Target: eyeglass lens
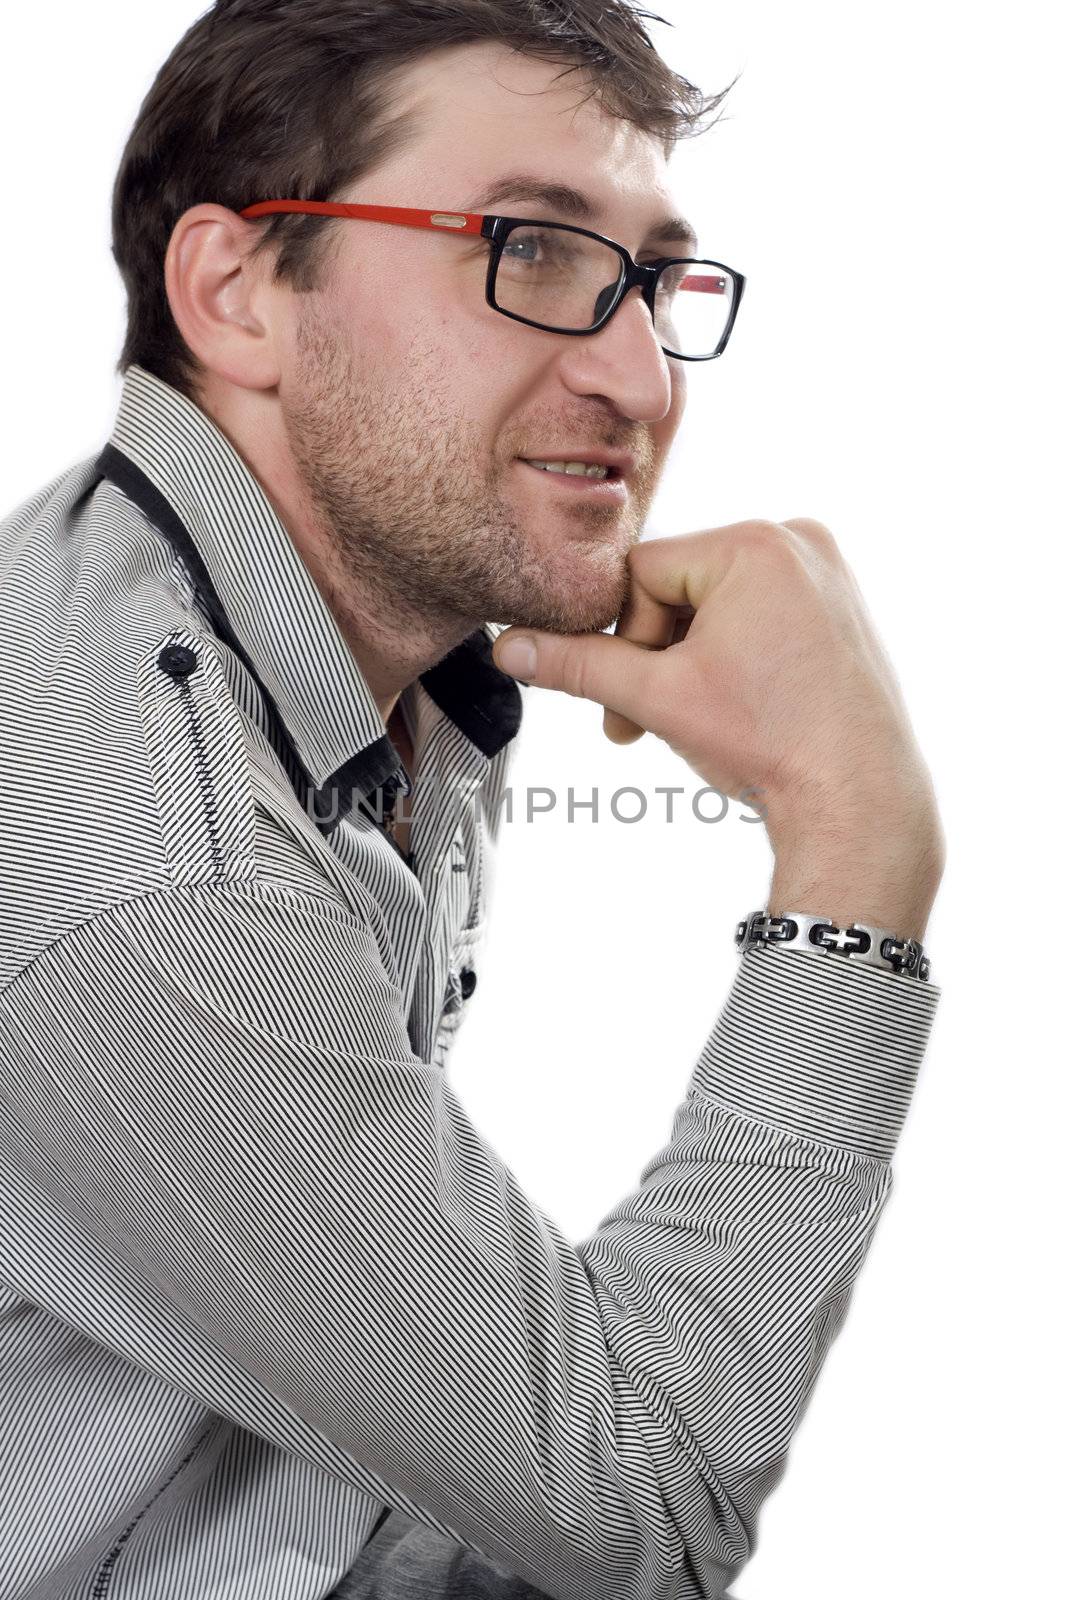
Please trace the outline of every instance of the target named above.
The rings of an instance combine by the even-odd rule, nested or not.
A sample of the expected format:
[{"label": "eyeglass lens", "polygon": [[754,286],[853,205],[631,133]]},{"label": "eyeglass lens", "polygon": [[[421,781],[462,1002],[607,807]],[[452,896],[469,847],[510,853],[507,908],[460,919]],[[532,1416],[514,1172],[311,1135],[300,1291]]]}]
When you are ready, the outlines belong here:
[{"label": "eyeglass lens", "polygon": [[[496,300],[501,309],[561,332],[584,332],[595,326],[616,299],[625,275],[622,258],[606,245],[583,235],[548,225],[513,229],[503,247],[496,278]],[[718,350],[729,323],[736,290],[735,278],[725,270],[704,262],[686,262],[664,269],[656,293],[656,331],[664,347],[675,354],[693,358],[713,356]]]}]

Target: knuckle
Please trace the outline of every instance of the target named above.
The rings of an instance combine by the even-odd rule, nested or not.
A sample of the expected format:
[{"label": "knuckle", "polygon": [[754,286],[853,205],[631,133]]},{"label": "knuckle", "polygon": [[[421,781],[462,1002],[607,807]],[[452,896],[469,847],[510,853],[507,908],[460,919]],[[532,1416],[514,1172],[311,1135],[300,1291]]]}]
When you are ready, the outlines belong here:
[{"label": "knuckle", "polygon": [[763,562],[776,561],[787,565],[794,563],[798,552],[797,541],[786,525],[763,519],[754,519],[739,526],[738,543],[742,549],[747,550]]},{"label": "knuckle", "polygon": [[804,538],[822,553],[827,554],[837,553],[839,548],[833,534],[826,525],[816,519],[798,518],[785,522],[783,526]]},{"label": "knuckle", "polygon": [[768,519],[753,519],[740,525],[747,538],[753,543],[772,544],[779,544],[783,538],[783,525]]}]

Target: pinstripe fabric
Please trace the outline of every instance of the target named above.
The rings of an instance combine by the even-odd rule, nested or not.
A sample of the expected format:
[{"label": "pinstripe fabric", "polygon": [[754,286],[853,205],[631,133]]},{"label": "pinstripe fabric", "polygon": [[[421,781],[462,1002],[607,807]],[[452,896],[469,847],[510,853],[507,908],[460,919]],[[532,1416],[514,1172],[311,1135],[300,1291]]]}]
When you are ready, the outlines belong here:
[{"label": "pinstripe fabric", "polygon": [[748,952],[692,1072],[667,1140],[588,1240],[568,1241],[472,1124],[450,1086],[446,1065],[485,930],[496,829],[523,692],[490,663],[491,624],[406,690],[401,704],[415,743],[412,856],[406,861],[372,815],[378,789],[403,772],[359,669],[255,479],[207,416],[148,373],[131,369],[108,450],[62,474],[4,521],[0,546],[0,726],[3,748],[0,920],[0,1600],[320,1600],[320,1596],[545,1595],[563,1600],[685,1600],[721,1595],[752,1553],[760,1507],[773,1488],[890,1190],[892,1158],[941,993],[934,986],[775,949]]}]

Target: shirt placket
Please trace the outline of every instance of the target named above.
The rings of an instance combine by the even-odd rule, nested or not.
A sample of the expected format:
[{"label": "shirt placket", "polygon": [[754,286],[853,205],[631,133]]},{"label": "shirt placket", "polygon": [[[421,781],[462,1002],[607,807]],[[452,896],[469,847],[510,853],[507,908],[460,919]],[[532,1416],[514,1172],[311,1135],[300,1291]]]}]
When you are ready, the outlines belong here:
[{"label": "shirt placket", "polygon": [[490,762],[440,711],[420,687],[418,765],[411,805],[411,848],[427,905],[425,936],[409,1030],[413,1049],[422,1059],[431,1060],[441,1024],[469,997],[473,984],[463,942],[472,911],[471,892],[479,870],[480,830],[470,822]]}]

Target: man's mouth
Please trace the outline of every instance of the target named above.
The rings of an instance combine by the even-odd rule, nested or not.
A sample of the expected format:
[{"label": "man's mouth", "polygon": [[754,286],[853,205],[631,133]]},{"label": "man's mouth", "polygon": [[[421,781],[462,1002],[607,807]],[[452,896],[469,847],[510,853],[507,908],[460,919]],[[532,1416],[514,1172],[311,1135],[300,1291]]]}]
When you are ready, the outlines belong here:
[{"label": "man's mouth", "polygon": [[546,472],[571,476],[583,476],[603,481],[620,476],[616,470],[608,466],[602,466],[580,462],[569,463],[540,461],[521,457],[529,465]]},{"label": "man's mouth", "polygon": [[536,474],[543,486],[550,486],[562,494],[577,494],[586,498],[622,506],[629,502],[629,493],[625,478],[617,468],[585,463],[546,462],[518,457],[516,464],[525,467],[529,473]]}]

